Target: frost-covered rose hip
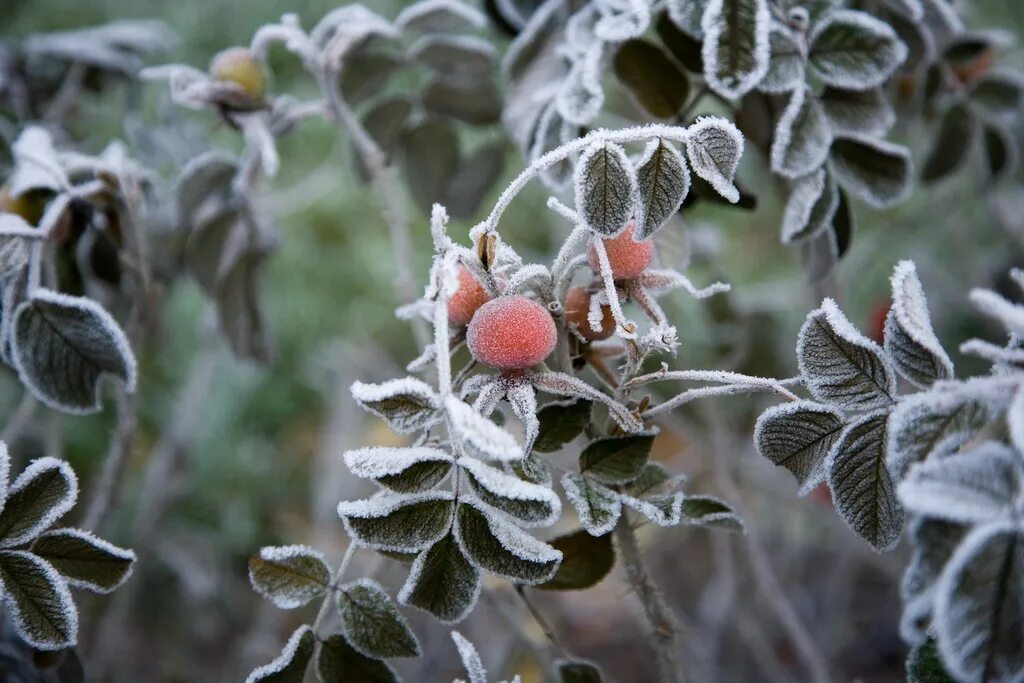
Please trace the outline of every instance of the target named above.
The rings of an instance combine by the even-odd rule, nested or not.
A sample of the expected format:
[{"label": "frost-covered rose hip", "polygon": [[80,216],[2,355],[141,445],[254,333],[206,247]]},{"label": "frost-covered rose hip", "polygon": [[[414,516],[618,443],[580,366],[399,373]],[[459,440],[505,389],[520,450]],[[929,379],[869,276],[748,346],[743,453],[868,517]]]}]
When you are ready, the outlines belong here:
[{"label": "frost-covered rose hip", "polygon": [[455,327],[461,327],[468,324],[477,310],[492,297],[472,272],[467,267],[459,265],[457,275],[459,288],[449,301],[449,324]]},{"label": "frost-covered rose hip", "polygon": [[[631,221],[622,233],[613,238],[604,238],[603,242],[606,250],[613,275],[616,280],[629,279],[639,276],[650,264],[653,257],[654,245],[651,240],[635,241],[633,237],[635,224]],[[600,272],[600,262],[595,248],[592,243],[588,250],[588,260],[590,265],[595,272]]]},{"label": "frost-covered rose hip", "polygon": [[261,99],[264,95],[266,86],[264,73],[261,65],[247,48],[241,47],[232,47],[219,52],[211,61],[209,72],[214,79],[233,83],[239,86],[250,97],[255,100]]},{"label": "frost-covered rose hip", "polygon": [[566,322],[575,326],[579,334],[589,341],[603,340],[611,337],[615,330],[615,324],[610,305],[601,305],[602,318],[601,323],[601,331],[596,331],[591,327],[588,317],[591,299],[591,293],[582,287],[573,286],[566,292],[565,305]]},{"label": "frost-covered rose hip", "polygon": [[485,303],[478,309],[469,324],[467,332],[467,343],[472,356],[481,363],[503,370],[523,370],[541,362],[550,355],[556,345],[557,335],[555,324],[548,310],[540,304],[524,296],[515,295],[499,297]]}]

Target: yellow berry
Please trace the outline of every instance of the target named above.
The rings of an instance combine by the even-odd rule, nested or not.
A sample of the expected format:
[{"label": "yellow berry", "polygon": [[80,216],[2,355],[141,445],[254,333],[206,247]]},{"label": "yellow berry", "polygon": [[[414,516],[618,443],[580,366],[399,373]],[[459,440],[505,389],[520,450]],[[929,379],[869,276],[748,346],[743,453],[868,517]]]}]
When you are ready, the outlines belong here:
[{"label": "yellow berry", "polygon": [[257,100],[264,96],[266,87],[266,79],[261,65],[247,48],[241,47],[230,47],[217,54],[210,63],[209,74],[215,79],[236,84],[251,98]]}]

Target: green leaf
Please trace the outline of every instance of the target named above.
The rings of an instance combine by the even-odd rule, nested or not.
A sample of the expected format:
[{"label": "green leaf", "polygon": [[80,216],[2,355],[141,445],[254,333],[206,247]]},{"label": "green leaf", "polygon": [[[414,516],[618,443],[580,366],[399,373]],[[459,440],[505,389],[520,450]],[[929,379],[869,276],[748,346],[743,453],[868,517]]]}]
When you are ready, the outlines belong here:
[{"label": "green leaf", "polygon": [[947,672],[941,660],[937,644],[934,638],[928,638],[924,643],[914,648],[909,655],[906,665],[908,683],[957,683],[955,679]]},{"label": "green leaf", "polygon": [[338,507],[338,512],[351,536],[364,546],[370,548],[406,552],[425,549],[445,535],[450,527],[453,507],[451,494],[446,492],[429,492],[404,496],[381,496],[361,501],[342,501]]},{"label": "green leaf", "polygon": [[479,126],[494,124],[500,120],[501,112],[501,100],[499,92],[493,82],[462,84],[439,78],[431,81],[423,94],[422,101],[425,107],[430,111],[457,119],[467,124]]},{"label": "green leaf", "polygon": [[499,142],[481,146],[466,159],[460,162],[458,170],[450,178],[445,190],[445,204],[452,218],[467,218],[475,214],[485,197],[491,190],[505,168],[505,145]]},{"label": "green leaf", "polygon": [[365,578],[341,586],[336,595],[347,641],[364,656],[380,659],[391,657],[415,657],[420,655],[420,646],[404,617],[398,611],[383,588],[375,581]]},{"label": "green leaf", "polygon": [[832,137],[832,128],[820,103],[810,87],[801,87],[793,91],[788,105],[779,120],[771,150],[771,165],[773,172],[791,179],[799,178],[820,168],[828,156]]},{"label": "green leaf", "polygon": [[490,76],[495,67],[495,48],[488,42],[482,39],[464,35],[456,36],[443,34],[427,36],[418,40],[409,50],[409,57],[417,63],[422,64],[448,79],[470,83],[479,83]]},{"label": "green leaf", "polygon": [[389,665],[382,661],[364,656],[351,646],[341,634],[335,634],[323,641],[316,664],[317,675],[321,683],[348,683],[352,682],[367,683],[398,683],[398,679]]},{"label": "green leaf", "polygon": [[983,136],[986,164],[992,182],[997,182],[1010,177],[1017,168],[1019,161],[1019,151],[1012,133],[1004,126],[997,124],[986,124],[983,128]]},{"label": "green leaf", "polygon": [[621,146],[611,143],[595,143],[585,150],[576,166],[575,177],[576,205],[585,224],[593,230],[606,237],[617,235],[624,229],[634,210],[632,203],[636,188],[636,178],[633,168]]},{"label": "green leaf", "polygon": [[134,552],[117,547],[83,530],[66,528],[43,533],[32,544],[31,551],[49,563],[73,586],[88,589],[98,593],[108,593],[116,589],[130,576],[136,557]]},{"label": "green leaf", "polygon": [[302,625],[292,634],[279,656],[273,661],[254,670],[247,678],[245,683],[303,683],[308,664],[313,655],[315,643],[315,637],[311,628],[307,625]]},{"label": "green leaf", "polygon": [[61,411],[78,414],[100,411],[100,380],[105,374],[120,378],[128,394],[134,392],[136,381],[136,362],[126,337],[117,323],[102,306],[88,298],[67,296],[51,290],[38,289],[16,309],[13,325],[12,359],[22,381],[43,403]]},{"label": "green leaf", "polygon": [[453,535],[449,533],[429,548],[419,554],[398,597],[399,602],[428,611],[444,623],[454,623],[460,621],[469,613],[476,601],[481,588],[481,579],[479,570],[467,560]]},{"label": "green leaf", "polygon": [[52,566],[29,552],[4,550],[0,552],[0,589],[6,611],[18,634],[22,639],[36,649],[50,651],[70,647],[76,644],[78,628],[78,614],[67,584]]},{"label": "green leaf", "polygon": [[656,31],[663,44],[672,54],[680,64],[690,72],[697,74],[703,74],[703,60],[700,41],[680,30],[667,14],[661,14],[656,21]]},{"label": "green leaf", "polygon": [[623,486],[623,492],[634,497],[642,497],[648,495],[654,495],[665,492],[679,482],[684,477],[673,478],[662,464],[654,462],[648,462],[644,467],[640,475],[634,480]]},{"label": "green leaf", "polygon": [[835,180],[826,168],[820,168],[815,172],[801,178],[794,182],[785,208],[781,232],[781,243],[787,244],[816,237],[829,228],[839,205],[839,191]]},{"label": "green leaf", "polygon": [[816,25],[809,38],[809,64],[814,72],[829,85],[852,90],[863,90],[879,86],[906,60],[907,48],[890,26],[864,12],[847,10],[837,10],[828,14]]},{"label": "green leaf", "polygon": [[887,208],[903,200],[910,193],[913,171],[909,152],[905,147],[867,137],[847,135],[835,138],[830,153],[834,171],[840,182],[875,208]]},{"label": "green leaf", "polygon": [[556,521],[561,510],[560,498],[549,488],[524,481],[513,475],[507,474],[473,458],[465,457],[458,460],[474,491],[482,502],[513,517],[523,526],[548,526]]},{"label": "green leaf", "polygon": [[642,471],[647,461],[654,438],[653,433],[644,433],[624,436],[602,438],[591,442],[584,449],[579,458],[580,472],[605,484],[622,484],[636,479]]},{"label": "green leaf", "polygon": [[514,462],[509,465],[513,474],[523,480],[532,483],[548,485],[551,481],[551,474],[549,465],[535,450],[521,460]]},{"label": "green leaf", "polygon": [[249,560],[249,579],[254,590],[281,609],[291,609],[299,607],[325,592],[331,583],[331,571],[321,553],[307,546],[294,545],[290,546],[268,546],[261,549],[259,554],[251,556]]},{"label": "green leaf", "polygon": [[488,516],[468,502],[459,505],[456,517],[456,534],[462,548],[469,560],[481,569],[509,580],[532,585],[546,581],[553,576],[561,559],[561,553],[550,546],[536,539],[512,524],[495,516]]},{"label": "green leaf", "polygon": [[562,661],[558,663],[558,671],[561,683],[602,683],[601,671],[597,666],[589,662],[575,660],[570,661]]},{"label": "green leaf", "polygon": [[834,131],[838,134],[852,133],[873,136],[884,136],[892,126],[895,120],[895,114],[887,99],[884,91],[880,88],[857,91],[826,87],[820,98],[821,103]]},{"label": "green leaf", "polygon": [[[400,138],[401,158],[406,183],[417,206],[425,213],[429,214],[433,203],[442,200],[450,178],[457,172],[459,164],[459,142],[457,136],[449,123],[434,119],[428,119],[417,125],[406,128]],[[444,91],[440,95],[435,92],[435,98],[440,99]]]},{"label": "green leaf", "polygon": [[745,532],[745,526],[742,520],[728,504],[712,496],[700,495],[688,495],[683,497],[681,513],[683,523],[737,532]]},{"label": "green leaf", "polygon": [[553,547],[562,552],[562,561],[555,575],[547,581],[536,586],[536,588],[546,590],[581,590],[596,585],[610,573],[615,563],[615,552],[610,533],[596,538],[583,528],[574,532],[557,537],[550,542]]},{"label": "green leaf", "polygon": [[[383,99],[375,104],[362,115],[362,123],[367,132],[374,140],[385,155],[388,162],[398,148],[404,126],[410,115],[413,107],[412,103],[408,98],[395,96]],[[361,178],[365,181],[369,180],[369,174],[360,155],[353,150],[353,160]]]},{"label": "green leaf", "polygon": [[717,93],[727,98],[736,99],[753,89],[767,72],[769,61],[769,36],[770,16],[767,0],[710,0],[702,18],[702,25],[704,32],[703,54],[705,82]]},{"label": "green leaf", "polygon": [[993,72],[979,78],[973,85],[968,94],[972,102],[982,109],[988,116],[1008,122],[1016,119],[1024,108],[1024,80],[1018,73],[1002,72]]},{"label": "green leaf", "polygon": [[540,423],[540,432],[534,443],[533,451],[543,453],[555,452],[578,436],[590,422],[593,402],[585,399],[579,399],[570,403],[555,402],[546,404],[536,413]]},{"label": "green leaf", "polygon": [[967,158],[978,131],[978,121],[966,103],[961,102],[953,105],[944,113],[938,131],[923,167],[921,177],[926,182],[937,181],[949,175],[959,168]]},{"label": "green leaf", "polygon": [[566,473],[561,481],[567,498],[577,512],[581,524],[591,535],[598,536],[606,534],[614,527],[621,514],[621,502],[618,495],[613,491],[592,481],[580,474]]},{"label": "green leaf", "polygon": [[397,72],[401,64],[398,58],[390,54],[379,52],[354,52],[346,55],[341,76],[341,89],[347,103],[354,105],[365,100],[382,91],[386,86],[391,77]]},{"label": "green leaf", "polygon": [[657,46],[645,40],[639,39],[630,39],[621,45],[614,58],[614,68],[616,76],[631,92],[644,109],[656,118],[672,119],[681,111],[686,102],[689,92],[689,83],[686,74]]},{"label": "green leaf", "polygon": [[833,217],[831,227],[836,247],[836,259],[840,258],[847,252],[852,241],[855,227],[855,220],[851,206],[844,191],[839,188],[838,193],[838,204]]},{"label": "green leaf", "polygon": [[638,241],[650,238],[671,217],[678,211],[689,190],[690,183],[689,170],[681,154],[675,146],[659,138],[648,145],[643,158],[637,170],[637,180],[640,193],[640,211],[633,238]]},{"label": "green leaf", "polygon": [[77,477],[68,463],[49,457],[43,457],[32,462],[11,485],[0,516],[0,547],[8,548],[26,544],[55,522],[73,507],[78,493]]},{"label": "green leaf", "polygon": [[771,29],[769,36],[770,54],[770,63],[764,78],[757,84],[757,89],[764,92],[781,93],[792,91],[803,86],[805,75],[804,57],[802,51],[793,34],[788,28],[780,24],[774,24]]}]

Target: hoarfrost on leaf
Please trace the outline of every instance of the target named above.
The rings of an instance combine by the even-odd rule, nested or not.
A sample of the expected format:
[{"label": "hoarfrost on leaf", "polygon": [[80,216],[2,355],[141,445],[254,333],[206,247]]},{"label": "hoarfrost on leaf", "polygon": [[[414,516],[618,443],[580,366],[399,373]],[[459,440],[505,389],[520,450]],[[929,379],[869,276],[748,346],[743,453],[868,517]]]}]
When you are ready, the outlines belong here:
[{"label": "hoarfrost on leaf", "polygon": [[895,123],[895,113],[882,88],[873,88],[861,91],[826,87],[821,95],[820,100],[833,130],[838,134],[859,134],[878,137],[884,136]]},{"label": "hoarfrost on leaf", "polygon": [[580,157],[575,173],[575,203],[581,219],[588,228],[605,237],[613,237],[622,232],[633,213],[637,202],[638,191],[636,174],[622,147],[616,144],[607,142],[597,142],[588,147]]},{"label": "hoarfrost on leaf", "polygon": [[292,633],[279,656],[271,662],[256,669],[247,677],[245,683],[301,683],[305,676],[305,672],[314,650],[315,638],[313,631],[308,625],[303,624]]},{"label": "hoarfrost on leaf", "polygon": [[864,90],[876,87],[884,83],[906,59],[908,49],[889,25],[864,12],[840,9],[827,13],[809,35],[809,63],[813,71],[829,85],[850,90]]},{"label": "hoarfrost on leaf", "polygon": [[822,166],[828,156],[832,138],[832,128],[820,103],[809,87],[800,87],[792,91],[789,103],[779,120],[771,149],[771,171],[788,178],[793,179],[809,174]]},{"label": "hoarfrost on leaf", "polygon": [[740,195],[734,184],[735,175],[743,152],[744,140],[738,128],[732,122],[716,117],[704,117],[688,128],[687,145],[687,156],[694,172],[708,183],[729,202],[734,204],[739,201]]},{"label": "hoarfrost on leaf", "polygon": [[31,547],[31,552],[51,564],[71,586],[103,594],[110,593],[121,585],[130,577],[136,558],[134,551],[120,548],[82,529],[64,528],[45,532],[35,539]]},{"label": "hoarfrost on leaf", "polygon": [[407,579],[398,596],[400,603],[428,611],[444,623],[456,623],[467,616],[477,601],[482,585],[480,573],[476,566],[469,562],[453,535],[449,533],[418,555],[411,568]]},{"label": "hoarfrost on leaf", "polygon": [[437,421],[441,403],[440,398],[430,386],[418,379],[408,377],[389,381],[379,384],[368,384],[356,381],[351,387],[352,396],[362,408],[386,421],[397,434],[407,434],[415,432]]},{"label": "hoarfrost on leaf", "polygon": [[525,454],[522,448],[510,433],[476,411],[469,405],[453,396],[448,396],[445,401],[445,406],[453,432],[453,437],[461,440],[470,445],[474,450],[485,458],[502,461],[514,461],[523,458]]},{"label": "hoarfrost on leaf", "polygon": [[453,508],[453,498],[450,492],[432,491],[408,495],[381,494],[369,499],[357,501],[341,501],[338,506],[338,513],[341,517],[349,534],[363,546],[372,549],[402,552],[415,552],[427,548],[445,535],[450,527]]},{"label": "hoarfrost on leaf", "polygon": [[757,86],[758,90],[771,93],[784,93],[803,87],[805,75],[805,58],[802,50],[792,32],[782,24],[774,23],[771,28],[769,35],[770,55],[770,61],[767,71]]},{"label": "hoarfrost on leaf", "polygon": [[814,238],[830,227],[840,203],[839,191],[831,174],[826,169],[822,168],[796,180],[792,186],[784,211],[781,232],[781,242],[786,245],[799,240]]},{"label": "hoarfrost on leaf", "polygon": [[649,239],[672,216],[678,211],[689,190],[690,184],[689,169],[681,154],[674,145],[659,138],[649,142],[637,169],[637,179],[640,198],[638,216],[633,238],[638,241]]},{"label": "hoarfrost on leaf", "polygon": [[800,495],[806,495],[825,478],[825,460],[844,427],[843,415],[837,410],[827,405],[806,401],[795,401],[770,407],[758,418],[754,432],[754,442],[760,454],[778,466],[786,467],[798,481]]},{"label": "hoarfrost on leaf", "polygon": [[3,550],[0,554],[0,589],[7,614],[19,636],[27,643],[38,650],[51,651],[72,647],[76,644],[78,632],[78,614],[67,583],[50,564],[31,553],[23,551]]},{"label": "hoarfrost on leaf", "polygon": [[331,584],[331,572],[322,554],[311,547],[299,545],[286,546],[266,546],[249,559],[249,579],[254,590],[281,609],[293,609],[304,605],[314,598],[324,593]]},{"label": "hoarfrost on leaf", "polygon": [[419,643],[405,619],[398,611],[381,585],[372,579],[364,578],[340,586],[336,595],[346,637],[351,646],[365,656],[378,659],[393,657],[415,657],[421,654]]},{"label": "hoarfrost on leaf", "polygon": [[29,542],[59,519],[73,507],[77,499],[78,491],[77,477],[68,463],[51,457],[44,457],[31,462],[10,486],[0,514],[0,548],[12,548]]},{"label": "hoarfrost on leaf", "polygon": [[895,478],[902,478],[911,465],[925,460],[937,452],[954,450],[970,439],[985,423],[989,412],[985,403],[974,390],[936,391],[918,393],[901,400],[890,416],[887,452],[887,466]]},{"label": "hoarfrost on leaf", "polygon": [[462,549],[471,562],[489,573],[517,582],[531,585],[544,582],[553,576],[561,559],[561,552],[538,540],[498,514],[485,512],[478,504],[471,501],[460,504],[456,516],[456,536]]},{"label": "hoarfrost on leaf", "polygon": [[918,387],[924,388],[939,380],[950,379],[954,374],[952,362],[933,331],[924,292],[912,261],[902,261],[897,265],[892,278],[892,307],[885,321],[884,336],[884,347],[898,372]]},{"label": "hoarfrost on leaf", "polygon": [[476,459],[464,457],[457,462],[468,474],[475,492],[482,502],[513,517],[523,526],[548,526],[557,521],[561,511],[561,502],[557,495],[549,488],[525,481],[515,476],[507,474]]},{"label": "hoarfrost on leaf", "polygon": [[837,178],[844,186],[875,208],[887,208],[905,199],[912,189],[913,167],[909,150],[905,147],[859,134],[842,134],[834,139],[830,152],[830,159]]},{"label": "hoarfrost on leaf", "polygon": [[732,99],[738,98],[750,91],[758,84],[768,70],[770,54],[769,49],[770,14],[767,0],[710,0],[703,14],[702,21],[703,40],[702,53],[705,70],[704,76],[709,87],[724,97]]},{"label": "hoarfrost on leaf", "polygon": [[613,491],[579,474],[570,472],[564,475],[561,482],[569,502],[576,511],[582,527],[593,536],[602,536],[610,532],[618,521],[622,508],[619,496]]}]

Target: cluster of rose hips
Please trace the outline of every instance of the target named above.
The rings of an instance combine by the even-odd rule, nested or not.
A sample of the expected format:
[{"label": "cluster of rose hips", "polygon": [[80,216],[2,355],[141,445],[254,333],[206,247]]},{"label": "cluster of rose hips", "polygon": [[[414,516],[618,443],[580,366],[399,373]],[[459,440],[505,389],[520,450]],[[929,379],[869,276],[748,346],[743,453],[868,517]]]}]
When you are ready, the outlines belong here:
[{"label": "cluster of rose hips", "polygon": [[[527,369],[545,360],[553,351],[557,342],[557,329],[552,315],[546,307],[522,294],[493,297],[468,267],[458,266],[458,289],[449,302],[449,324],[457,329],[466,326],[467,346],[476,361],[503,371],[519,371]],[[633,239],[634,228],[632,222],[617,236],[603,239],[614,280],[627,280],[637,277],[650,265],[655,250],[652,240],[637,241]],[[602,320],[600,330],[593,329],[588,318],[592,298],[600,285],[571,286],[565,294],[564,317],[566,324],[586,342],[610,338],[616,329],[611,307],[606,304],[601,305]],[[592,243],[588,251],[588,261],[595,273],[600,272],[597,253]]]}]

